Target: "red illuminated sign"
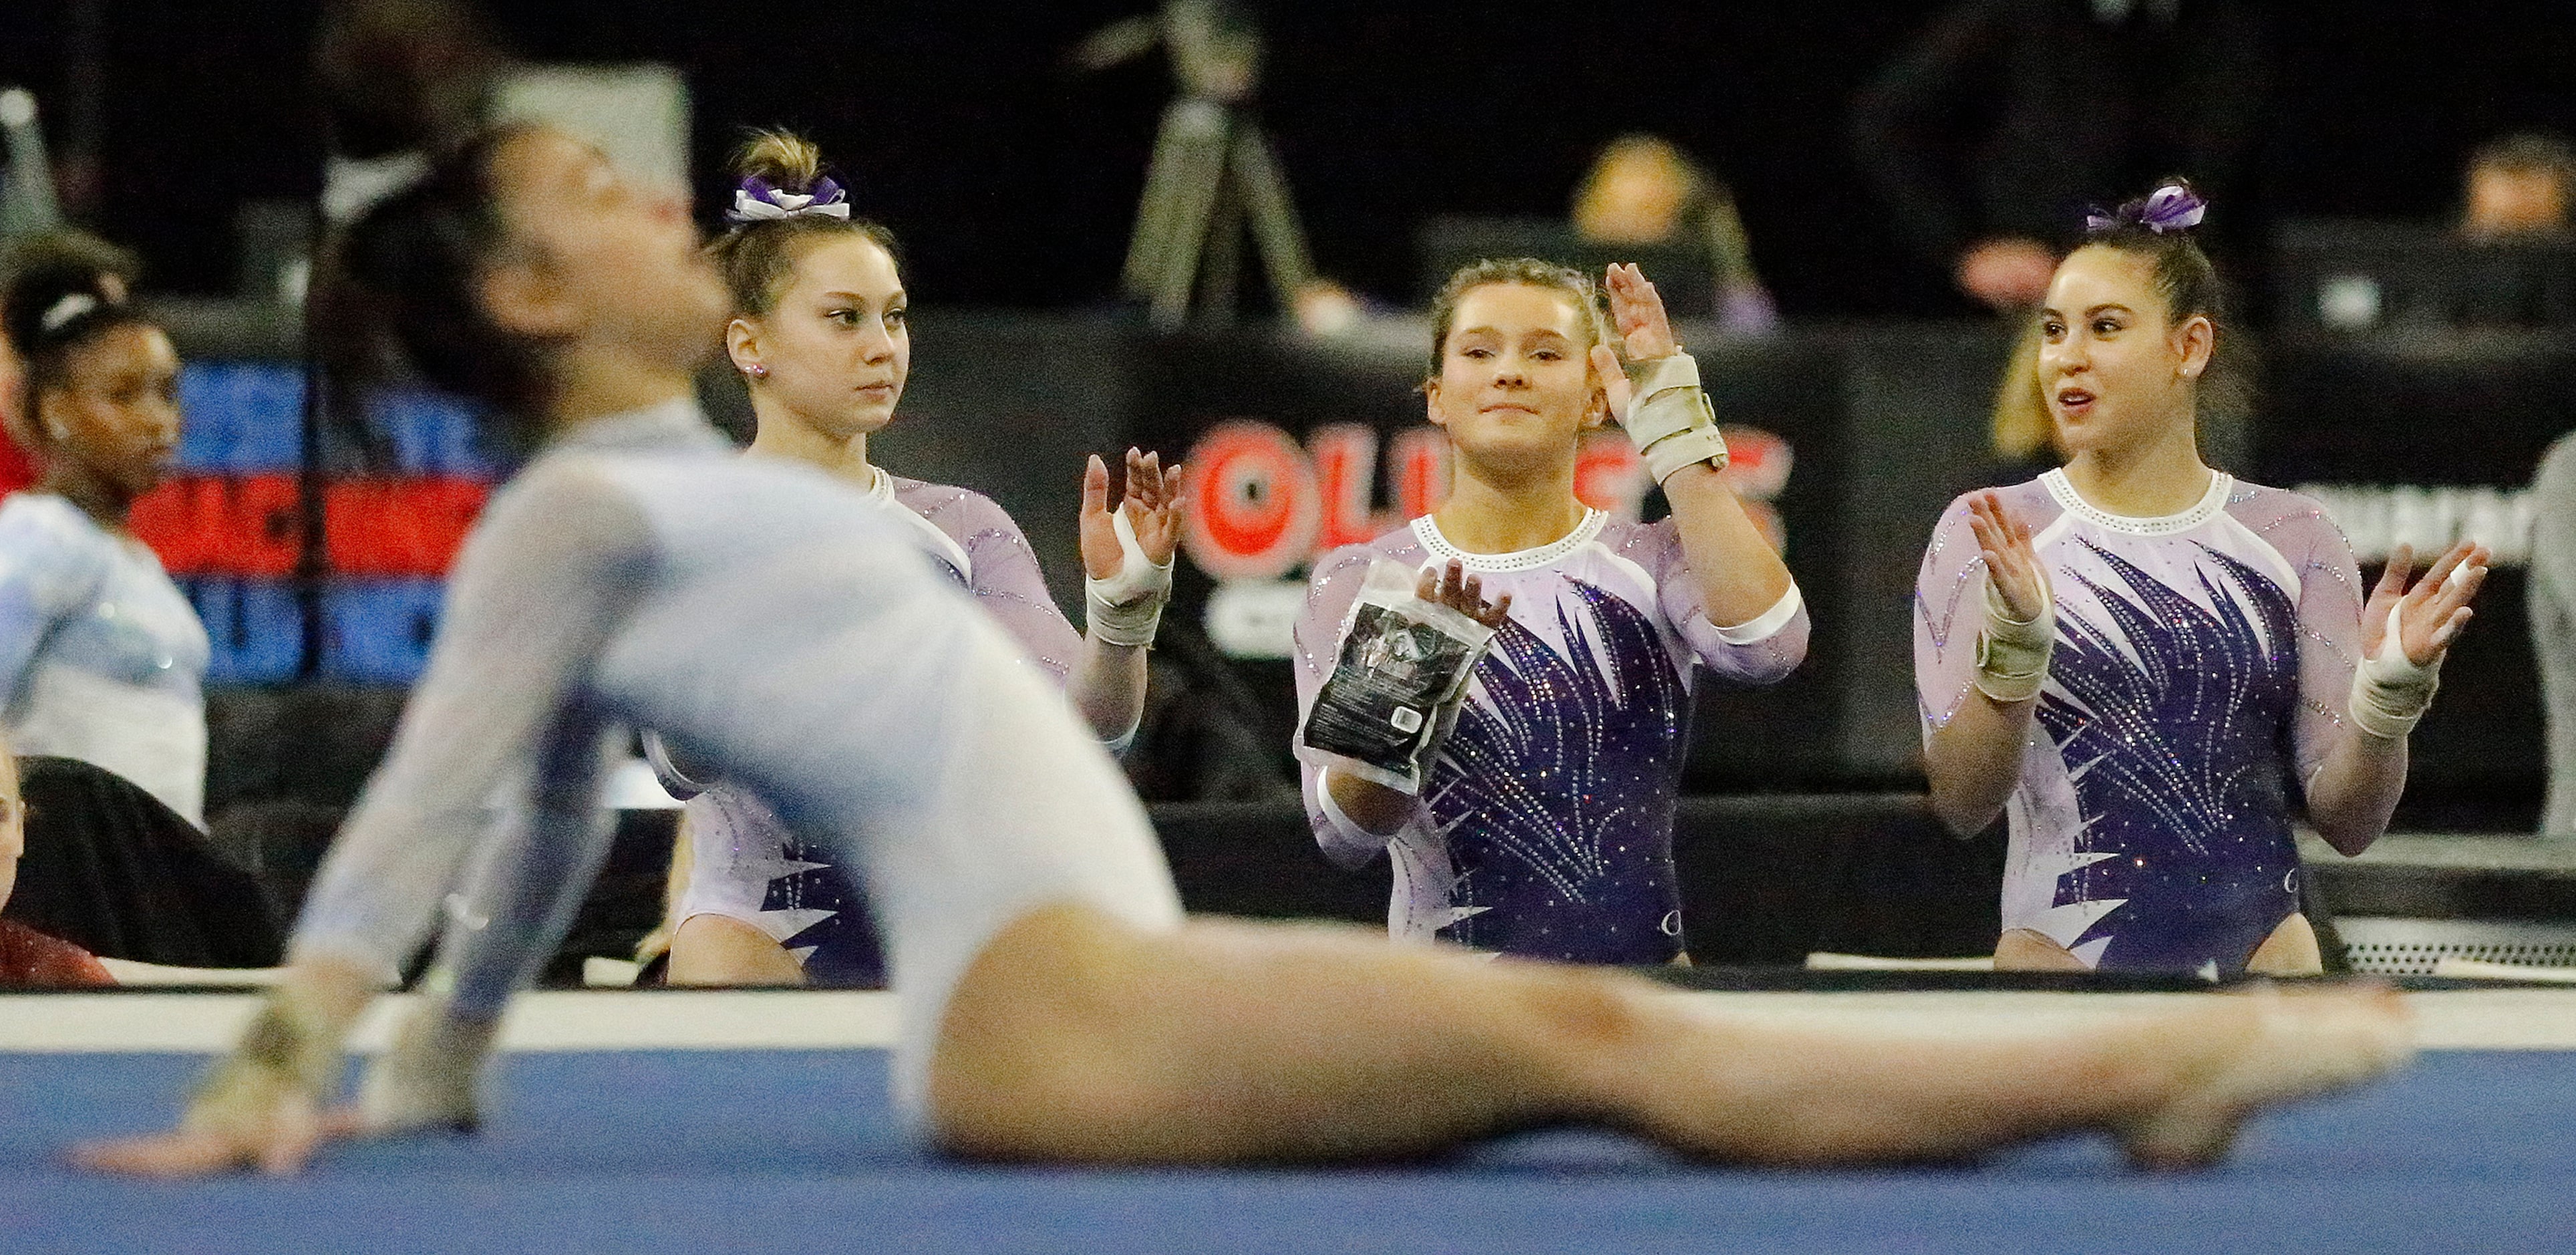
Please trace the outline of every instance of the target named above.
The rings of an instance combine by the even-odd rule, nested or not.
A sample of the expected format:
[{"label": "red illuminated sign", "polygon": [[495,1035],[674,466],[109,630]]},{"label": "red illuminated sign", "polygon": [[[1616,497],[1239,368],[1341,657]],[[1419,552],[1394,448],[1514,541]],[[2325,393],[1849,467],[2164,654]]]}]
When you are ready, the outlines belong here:
[{"label": "red illuminated sign", "polygon": [[[1303,448],[1277,425],[1237,418],[1212,427],[1187,456],[1184,549],[1201,570],[1219,581],[1280,579],[1331,548],[1365,542],[1438,508],[1449,489],[1451,452],[1444,433],[1424,425],[1399,432],[1386,442],[1384,462],[1393,509],[1375,508],[1380,439],[1374,429],[1358,424],[1333,424],[1314,429]],[[1786,486],[1793,462],[1789,442],[1760,427],[1726,426],[1730,481],[1755,521],[1778,548],[1786,543],[1773,503]],[[1574,491],[1585,503],[1623,518],[1635,519],[1650,488],[1641,458],[1621,431],[1606,429],[1589,433],[1577,458]]]}]

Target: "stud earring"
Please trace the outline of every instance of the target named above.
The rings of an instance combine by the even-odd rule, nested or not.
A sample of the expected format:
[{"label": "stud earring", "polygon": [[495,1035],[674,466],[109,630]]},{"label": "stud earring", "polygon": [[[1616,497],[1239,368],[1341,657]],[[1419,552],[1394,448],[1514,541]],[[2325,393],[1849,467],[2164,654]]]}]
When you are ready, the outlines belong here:
[{"label": "stud earring", "polygon": [[765,378],[768,373],[765,365],[754,363],[745,368],[747,374],[754,378]]}]

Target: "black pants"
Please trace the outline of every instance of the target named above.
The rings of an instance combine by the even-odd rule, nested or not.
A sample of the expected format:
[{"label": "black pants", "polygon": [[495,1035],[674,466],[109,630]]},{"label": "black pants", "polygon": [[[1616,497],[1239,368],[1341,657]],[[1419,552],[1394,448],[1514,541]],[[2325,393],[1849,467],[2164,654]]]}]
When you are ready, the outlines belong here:
[{"label": "black pants", "polygon": [[66,758],[28,757],[17,759],[26,814],[26,849],[6,916],[103,957],[187,967],[265,967],[280,963],[284,938],[256,879],[218,856],[203,833],[142,789],[103,768]]}]

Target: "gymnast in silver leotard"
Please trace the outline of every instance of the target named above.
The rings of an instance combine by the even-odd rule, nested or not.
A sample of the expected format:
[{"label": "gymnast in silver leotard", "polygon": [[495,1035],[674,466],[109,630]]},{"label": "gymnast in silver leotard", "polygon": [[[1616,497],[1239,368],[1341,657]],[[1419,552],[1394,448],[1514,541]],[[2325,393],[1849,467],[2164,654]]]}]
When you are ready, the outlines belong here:
[{"label": "gymnast in silver leotard", "polygon": [[878,901],[903,1028],[893,1067],[899,1106],[920,1112],[928,1053],[947,993],[993,932],[1042,903],[1082,902],[1143,930],[1178,928],[1181,905],[1142,811],[1110,759],[989,619],[931,570],[878,506],[817,470],[781,460],[738,458],[686,399],[574,427],[492,501],[453,574],[446,623],[390,752],[314,882],[292,955],[358,961],[388,978],[426,936],[444,899],[451,915],[444,955],[459,1012],[490,1016],[546,958],[606,848],[594,800],[605,753],[630,725],[660,728],[692,757],[752,786],[799,829],[833,841]]}]

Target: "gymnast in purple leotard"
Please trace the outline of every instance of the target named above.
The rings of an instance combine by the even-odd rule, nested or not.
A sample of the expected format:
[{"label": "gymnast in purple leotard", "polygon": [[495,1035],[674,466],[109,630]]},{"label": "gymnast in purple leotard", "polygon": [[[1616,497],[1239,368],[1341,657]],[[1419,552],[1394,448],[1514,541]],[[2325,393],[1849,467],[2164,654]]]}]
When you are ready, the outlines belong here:
[{"label": "gymnast in purple leotard", "polygon": [[[826,173],[813,144],[773,131],[756,137],[738,158],[733,228],[713,247],[736,304],[727,332],[727,352],[749,389],[759,423],[751,454],[803,460],[864,488],[943,576],[970,592],[1050,686],[1064,691],[1078,714],[1113,751],[1131,739],[1142,710],[1146,652],[1166,589],[1177,524],[1171,504],[1179,469],[1130,450],[1119,511],[1109,510],[1107,469],[1096,456],[1087,467],[1082,528],[1091,630],[1079,634],[1052,601],[1035,555],[1018,525],[997,503],[972,490],[897,477],[868,462],[867,437],[891,422],[907,378],[910,348],[906,298],[889,232],[851,214],[846,195]],[[653,757],[666,787],[686,798],[670,922],[670,980],[685,984],[796,983],[874,987],[885,981],[884,955],[866,899],[825,842],[792,832],[761,797],[735,784],[695,781],[655,743]]]},{"label": "gymnast in purple leotard", "polygon": [[[1394,868],[1388,923],[1392,936],[1565,962],[1655,965],[1685,954],[1671,839],[1696,672],[1747,685],[1783,679],[1804,657],[1809,621],[1794,580],[1722,476],[1725,452],[1691,358],[1679,348],[1654,288],[1631,266],[1609,272],[1607,312],[1587,275],[1528,259],[1475,264],[1452,278],[1435,309],[1427,412],[1457,452],[1456,485],[1440,509],[1366,545],[1344,547],[1319,560],[1297,632],[1297,689],[1309,726],[1354,623],[1354,607],[1373,564],[1449,572],[1492,601],[1493,640],[1458,697],[1454,720],[1411,793],[1359,775],[1302,734],[1298,746],[1308,816],[1323,851],[1350,866],[1386,851]],[[1624,425],[1671,504],[1673,517],[1650,525],[1614,520],[1574,496],[1575,456],[1585,430],[1615,419]]]},{"label": "gymnast in purple leotard", "polygon": [[2349,544],[2310,499],[2238,481],[2201,463],[2194,441],[2197,394],[2217,344],[2217,279],[2188,234],[2203,206],[2175,183],[2096,222],[2092,240],[2059,265],[2044,310],[2034,379],[2070,463],[2019,486],[1961,497],[1943,517],[1923,561],[1915,605],[1916,671],[1934,805],[1955,832],[1974,833],[2003,812],[2011,824],[1997,965],[2191,973],[2317,972],[2323,956],[2300,904],[2294,806],[2343,854],[2357,854],[2383,831],[2406,780],[2406,735],[2431,698],[2436,671],[2483,573],[2485,551],[2465,544],[2444,555],[2409,592],[2410,555],[2395,554],[2376,590],[2365,594]]}]

